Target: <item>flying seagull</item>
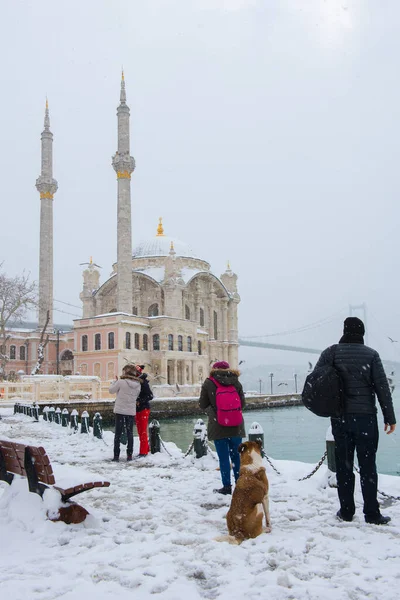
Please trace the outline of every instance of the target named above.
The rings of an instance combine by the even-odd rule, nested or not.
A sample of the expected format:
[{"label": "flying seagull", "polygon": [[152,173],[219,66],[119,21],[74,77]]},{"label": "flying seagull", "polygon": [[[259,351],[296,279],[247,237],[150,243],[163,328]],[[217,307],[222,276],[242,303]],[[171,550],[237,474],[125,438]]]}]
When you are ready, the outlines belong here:
[{"label": "flying seagull", "polygon": [[389,335],[388,338],[392,343],[396,343],[399,341],[392,339]]},{"label": "flying seagull", "polygon": [[242,360],[239,362],[239,366],[243,363],[247,361],[243,360]]}]

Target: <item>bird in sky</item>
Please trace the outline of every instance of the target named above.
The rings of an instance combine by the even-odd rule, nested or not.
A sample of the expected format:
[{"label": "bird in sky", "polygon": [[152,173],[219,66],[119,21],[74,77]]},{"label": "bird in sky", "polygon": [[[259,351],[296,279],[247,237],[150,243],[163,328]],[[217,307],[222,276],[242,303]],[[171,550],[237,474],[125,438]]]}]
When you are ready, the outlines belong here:
[{"label": "bird in sky", "polygon": [[243,363],[247,362],[245,360],[241,360],[239,363],[239,366]]},{"label": "bird in sky", "polygon": [[313,367],[312,363],[310,362],[308,362],[309,367],[309,371],[312,371]]},{"label": "bird in sky", "polygon": [[388,339],[393,343],[398,343],[398,341],[393,339],[389,336],[388,335]]}]

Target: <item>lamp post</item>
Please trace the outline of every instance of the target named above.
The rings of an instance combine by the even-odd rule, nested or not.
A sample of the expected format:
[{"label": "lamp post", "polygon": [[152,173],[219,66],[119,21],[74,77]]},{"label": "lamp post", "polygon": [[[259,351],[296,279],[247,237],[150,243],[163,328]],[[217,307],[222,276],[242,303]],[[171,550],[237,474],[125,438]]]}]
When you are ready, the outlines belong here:
[{"label": "lamp post", "polygon": [[262,379],[259,379],[259,393],[261,396],[262,390]]},{"label": "lamp post", "polygon": [[29,340],[26,340],[24,344],[25,348],[25,371],[26,375],[28,375],[29,361],[28,350],[29,352]]},{"label": "lamp post", "polygon": [[59,355],[60,337],[60,331],[61,330],[57,329],[55,331],[57,337],[56,338],[56,373],[58,376],[59,372]]},{"label": "lamp post", "polygon": [[273,394],[273,380],[274,374],[272,372],[269,374],[270,380],[270,392],[272,396]]},{"label": "lamp post", "polygon": [[295,388],[295,392],[297,395],[298,391],[297,378],[297,373],[293,373],[295,374],[292,376],[294,376]]}]

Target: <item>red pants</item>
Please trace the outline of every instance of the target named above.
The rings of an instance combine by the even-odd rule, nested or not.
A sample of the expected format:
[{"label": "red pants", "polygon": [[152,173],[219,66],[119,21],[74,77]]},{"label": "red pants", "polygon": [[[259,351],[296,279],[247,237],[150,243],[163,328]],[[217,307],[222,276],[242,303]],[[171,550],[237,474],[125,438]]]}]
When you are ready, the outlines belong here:
[{"label": "red pants", "polygon": [[148,422],[150,413],[150,409],[144,409],[136,414],[136,425],[139,438],[140,442],[140,447],[139,454],[144,455],[148,454],[150,449],[149,447],[148,434],[147,430],[148,426]]}]

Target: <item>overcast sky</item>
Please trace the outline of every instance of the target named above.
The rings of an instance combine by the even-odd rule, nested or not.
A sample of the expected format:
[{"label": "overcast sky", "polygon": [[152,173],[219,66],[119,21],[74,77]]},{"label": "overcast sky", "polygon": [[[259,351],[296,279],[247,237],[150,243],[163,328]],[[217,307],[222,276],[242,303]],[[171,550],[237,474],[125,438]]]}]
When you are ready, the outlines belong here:
[{"label": "overcast sky", "polygon": [[[38,275],[40,199],[34,183],[40,172],[40,136],[47,93],[54,139],[54,175],[60,185],[54,200],[54,298],[80,306],[81,263],[92,257],[102,267],[102,282],[106,279],[116,258],[116,179],[110,160],[116,149],[116,109],[119,99],[120,73],[123,64],[131,116],[131,152],[138,164],[132,178],[133,245],[155,234],[158,218],[163,215],[166,234],[184,240],[221,275],[228,259],[239,278],[241,335],[255,335],[297,328],[338,313],[335,323],[293,336],[280,336],[275,341],[323,347],[337,340],[348,303],[369,305],[370,341],[385,357],[400,360],[400,349],[387,340],[387,335],[400,340],[399,264],[399,98],[400,4],[397,0],[108,0],[87,1],[0,0],[0,54],[2,58],[0,108],[1,130],[0,140],[2,193],[1,259],[10,275],[29,270],[35,279]],[[55,322],[67,322],[74,317],[56,311]],[[78,314],[80,310],[56,303],[56,308]]]}]

